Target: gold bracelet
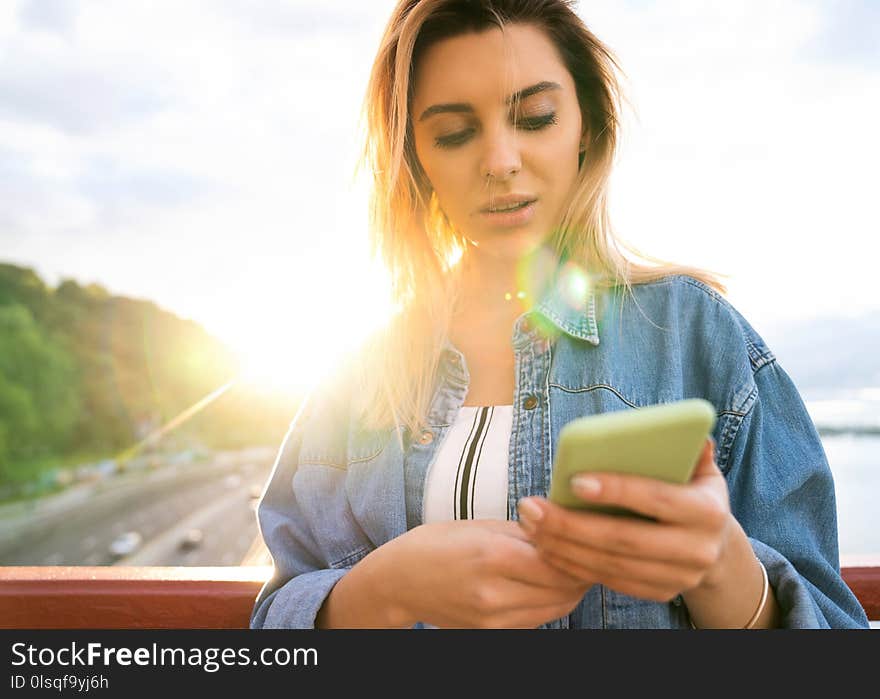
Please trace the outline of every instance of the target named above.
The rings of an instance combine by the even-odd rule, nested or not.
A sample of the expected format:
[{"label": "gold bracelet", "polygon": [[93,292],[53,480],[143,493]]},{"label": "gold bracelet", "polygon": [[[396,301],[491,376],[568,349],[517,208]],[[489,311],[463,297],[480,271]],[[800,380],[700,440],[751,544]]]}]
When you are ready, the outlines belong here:
[{"label": "gold bracelet", "polygon": [[767,572],[765,567],[761,561],[757,559],[762,572],[762,591],[760,601],[757,608],[748,623],[742,629],[749,629],[753,628],[763,612],[767,602],[769,594],[769,581]]},{"label": "gold bracelet", "polygon": [[[762,572],[762,591],[759,603],[754,613],[746,625],[742,628],[744,630],[753,628],[764,610],[769,596],[769,578],[765,567],[758,557],[756,557]],[[690,619],[690,625],[692,629],[697,629],[692,619]]]}]

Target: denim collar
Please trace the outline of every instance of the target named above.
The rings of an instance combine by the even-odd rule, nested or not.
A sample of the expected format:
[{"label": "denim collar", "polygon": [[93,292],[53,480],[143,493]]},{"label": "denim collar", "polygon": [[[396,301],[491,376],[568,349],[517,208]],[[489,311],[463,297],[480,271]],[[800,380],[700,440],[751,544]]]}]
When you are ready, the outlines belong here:
[{"label": "denim collar", "polygon": [[[596,295],[592,284],[586,281],[582,276],[568,273],[563,270],[538,304],[535,310],[561,330],[576,338],[587,341],[594,345],[599,345],[598,326],[596,316]],[[580,292],[575,290],[581,288]]]}]

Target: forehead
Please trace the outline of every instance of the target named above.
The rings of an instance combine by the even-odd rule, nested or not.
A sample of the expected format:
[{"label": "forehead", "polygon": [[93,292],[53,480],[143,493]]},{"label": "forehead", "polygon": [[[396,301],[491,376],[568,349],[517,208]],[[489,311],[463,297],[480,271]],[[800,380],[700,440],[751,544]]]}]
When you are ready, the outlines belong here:
[{"label": "forehead", "polygon": [[494,27],[478,33],[468,33],[444,39],[430,46],[421,58],[414,77],[413,112],[435,103],[454,102],[486,103],[490,101],[503,103],[504,98],[519,89],[545,80],[557,82],[573,95],[574,83],[554,44],[542,30],[530,25],[514,24],[506,26],[504,32]]}]

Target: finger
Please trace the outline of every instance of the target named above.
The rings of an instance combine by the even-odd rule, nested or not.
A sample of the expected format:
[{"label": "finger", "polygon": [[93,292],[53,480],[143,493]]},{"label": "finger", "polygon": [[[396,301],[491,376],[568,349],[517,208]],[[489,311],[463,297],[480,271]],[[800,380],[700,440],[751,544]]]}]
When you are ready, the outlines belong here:
[{"label": "finger", "polygon": [[600,526],[590,529],[586,536],[558,535],[550,530],[535,538],[534,545],[541,553],[548,550],[567,551],[570,557],[576,558],[579,552],[600,552],[605,555],[660,562],[691,568],[705,567],[707,561],[711,562],[715,553],[714,539],[697,536],[691,532],[677,528],[664,528],[657,531],[640,532],[637,522],[633,527],[627,521],[616,525],[612,522],[603,521]]},{"label": "finger", "polygon": [[532,497],[523,500],[519,508],[520,520],[525,528],[531,532],[531,539],[538,548],[546,547],[548,538],[567,540],[575,544],[603,550],[612,553],[662,560],[687,560],[687,553],[695,544],[695,537],[680,526],[625,517],[569,509],[557,505],[542,498]]},{"label": "finger", "polygon": [[699,564],[674,562],[631,557],[609,553],[605,551],[575,545],[566,541],[557,541],[551,546],[540,549],[542,555],[558,567],[574,576],[583,578],[586,573],[592,579],[606,580],[610,577],[628,580],[635,582],[684,589],[695,587],[702,579],[705,568]]},{"label": "finger", "polygon": [[483,519],[479,520],[462,520],[462,523],[469,527],[480,527],[494,532],[499,534],[503,534],[524,541],[529,541],[529,537],[516,522],[507,520],[498,520]]},{"label": "finger", "polygon": [[548,564],[531,542],[518,539],[512,537],[497,543],[488,554],[487,568],[504,579],[535,587],[568,590],[581,584],[581,581]]},{"label": "finger", "polygon": [[588,588],[588,585],[580,585],[576,588],[543,588],[504,578],[497,578],[483,583],[470,585],[462,600],[466,613],[472,615],[476,618],[497,616],[520,612],[530,612],[560,605],[575,605],[583,596]]},{"label": "finger", "polygon": [[507,615],[499,620],[496,628],[510,628],[533,629],[550,622],[568,616],[581,600],[568,600],[561,603],[534,608],[526,611],[525,613],[521,610],[513,610]]},{"label": "finger", "polygon": [[635,597],[657,601],[668,601],[687,588],[673,582],[651,580],[645,581],[619,576],[613,573],[605,574],[574,564],[567,560],[550,556],[548,558],[553,564],[577,573],[585,578],[594,580],[596,584],[600,584],[615,591]]},{"label": "finger", "polygon": [[703,450],[700,455],[692,480],[701,477],[712,475],[723,476],[715,461],[715,455],[716,443],[713,438],[709,437],[705,442]]},{"label": "finger", "polygon": [[505,611],[481,617],[472,613],[456,619],[450,619],[436,625],[442,628],[487,628],[510,629],[534,629],[544,624],[566,616],[575,608],[582,598],[581,597],[551,604],[532,607],[517,606]]},{"label": "finger", "polygon": [[542,587],[557,587],[569,589],[580,582],[547,564],[536,551],[534,544],[528,535],[517,522],[497,520],[464,520],[459,522],[462,529],[479,528],[493,532],[498,538],[490,539],[484,551],[484,566],[495,574],[526,584]]},{"label": "finger", "polygon": [[534,609],[562,603],[572,599],[580,598],[585,592],[587,585],[582,583],[575,587],[562,588],[558,587],[543,587],[533,585],[516,580],[501,578],[497,578],[487,582],[483,587],[477,586],[475,600],[478,606],[484,607],[486,611],[502,611],[514,609]]},{"label": "finger", "polygon": [[573,494],[590,503],[623,507],[662,522],[687,524],[713,521],[722,515],[722,504],[715,493],[697,484],[678,484],[665,482],[654,478],[627,474],[598,472],[575,476],[571,481]]}]

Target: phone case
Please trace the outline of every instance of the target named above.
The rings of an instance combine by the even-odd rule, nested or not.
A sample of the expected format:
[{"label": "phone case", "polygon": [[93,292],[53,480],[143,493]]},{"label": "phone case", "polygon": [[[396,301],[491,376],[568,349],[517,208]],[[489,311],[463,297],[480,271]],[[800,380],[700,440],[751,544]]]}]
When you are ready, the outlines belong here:
[{"label": "phone case", "polygon": [[575,419],[564,426],[560,433],[553,469],[549,499],[562,506],[596,510],[612,514],[637,515],[623,508],[590,504],[574,495],[569,488],[570,477],[582,471],[607,471],[647,476],[674,483],[685,483],[690,480],[706,441],[716,422],[716,413],[712,403],[702,399],[685,399],[670,403],[593,415]]}]

